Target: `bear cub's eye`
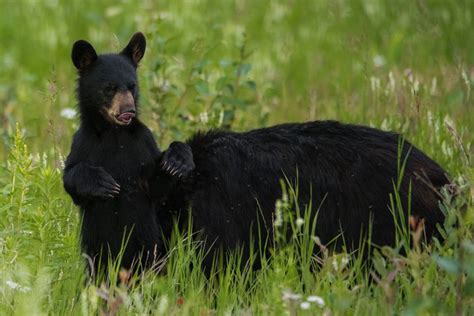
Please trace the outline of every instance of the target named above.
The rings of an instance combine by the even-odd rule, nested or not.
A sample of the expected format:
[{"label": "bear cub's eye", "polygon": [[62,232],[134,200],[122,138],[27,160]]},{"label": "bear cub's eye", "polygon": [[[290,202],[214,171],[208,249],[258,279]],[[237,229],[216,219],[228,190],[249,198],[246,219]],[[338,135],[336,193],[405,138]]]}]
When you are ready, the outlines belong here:
[{"label": "bear cub's eye", "polygon": [[129,83],[128,85],[128,89],[132,92],[136,91],[135,90],[136,84],[132,82],[133,83]]},{"label": "bear cub's eye", "polygon": [[115,85],[111,84],[109,85],[107,85],[104,90],[104,93],[109,96],[113,96],[117,90],[117,87]]}]

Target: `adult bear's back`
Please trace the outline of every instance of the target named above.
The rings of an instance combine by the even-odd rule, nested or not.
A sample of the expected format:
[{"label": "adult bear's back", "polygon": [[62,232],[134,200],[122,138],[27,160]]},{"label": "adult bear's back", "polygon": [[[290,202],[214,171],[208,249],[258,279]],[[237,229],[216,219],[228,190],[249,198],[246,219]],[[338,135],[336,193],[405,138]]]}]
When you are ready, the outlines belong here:
[{"label": "adult bear's back", "polygon": [[[285,179],[298,188],[298,200],[301,208],[309,204],[310,199],[314,215],[319,208],[316,233],[324,243],[343,233],[345,242],[349,247],[358,246],[360,238],[370,224],[372,228],[372,243],[386,245],[394,245],[394,229],[393,216],[389,209],[390,202],[389,195],[394,192],[394,185],[399,175],[397,155],[402,141],[399,135],[357,125],[347,125],[332,121],[322,121],[299,124],[287,124],[241,133],[214,131],[196,135],[188,142],[193,151],[196,168],[191,177],[183,182],[183,193],[186,204],[192,208],[194,228],[202,231],[207,240],[214,242],[225,249],[231,249],[237,244],[247,244],[251,232],[256,236],[256,220],[262,218],[260,222],[271,233],[275,202],[282,195],[280,179]],[[432,187],[439,189],[448,182],[445,172],[440,166],[408,142],[404,140],[401,161],[408,155],[404,176],[399,192],[406,213],[408,208],[410,180],[412,182],[411,195],[411,214],[425,219],[426,232],[429,238],[436,230],[436,223],[442,222],[443,216],[438,206],[438,196]]]}]

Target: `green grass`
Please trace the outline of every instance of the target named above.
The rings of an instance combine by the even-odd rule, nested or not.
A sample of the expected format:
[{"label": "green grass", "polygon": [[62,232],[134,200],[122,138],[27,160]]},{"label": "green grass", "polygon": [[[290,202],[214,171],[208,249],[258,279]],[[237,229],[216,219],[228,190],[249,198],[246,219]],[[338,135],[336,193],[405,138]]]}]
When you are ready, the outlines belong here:
[{"label": "green grass", "polygon": [[[236,1],[145,1],[139,2],[117,1],[25,1],[0,3],[0,160],[0,310],[0,314],[36,315],[41,314],[73,315],[106,312],[113,314],[185,314],[208,315],[289,314],[293,315],[474,314],[474,245],[472,241],[474,164],[472,145],[474,138],[474,2],[469,0],[447,1],[434,0]],[[166,273],[134,277],[132,286],[85,285],[84,262],[79,249],[79,212],[62,189],[61,169],[79,119],[67,119],[60,114],[64,109],[75,108],[74,86],[76,74],[69,56],[72,43],[79,38],[90,40],[99,52],[120,50],[136,30],[144,31],[148,40],[147,52],[140,68],[142,118],[153,130],[160,146],[164,148],[173,140],[183,140],[198,129],[221,127],[243,130],[284,122],[331,118],[398,131],[440,163],[454,178],[461,193],[456,201],[446,196],[443,207],[448,216],[441,230],[448,240],[443,244],[435,243],[426,248],[414,246],[404,257],[398,252],[407,242],[406,218],[401,224],[399,247],[379,249],[369,272],[358,259],[322,251],[320,258],[311,257],[308,250],[319,246],[307,219],[302,227],[295,224],[296,219],[283,216],[288,224],[294,226],[294,238],[280,241],[278,249],[260,271],[238,270],[238,254],[233,262],[222,268],[224,272],[207,280],[199,269],[191,269],[190,264],[198,265],[201,256],[191,238],[177,232],[172,242]],[[310,295],[324,299],[324,307],[311,302],[307,311],[300,306]],[[401,203],[394,192],[392,209]],[[293,207],[283,200],[280,204],[286,210]]]}]

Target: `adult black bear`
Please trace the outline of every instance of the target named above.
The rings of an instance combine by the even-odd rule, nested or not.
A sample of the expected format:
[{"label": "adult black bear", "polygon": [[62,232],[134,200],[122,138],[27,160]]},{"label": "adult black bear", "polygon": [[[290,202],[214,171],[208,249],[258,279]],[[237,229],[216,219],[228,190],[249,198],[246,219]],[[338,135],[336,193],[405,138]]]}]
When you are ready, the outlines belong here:
[{"label": "adult black bear", "polygon": [[[424,220],[427,238],[437,233],[436,224],[443,222],[444,217],[439,207],[439,197],[436,190],[449,183],[446,173],[440,166],[408,142],[401,143],[400,135],[357,125],[345,125],[332,120],[299,124],[287,124],[241,133],[213,131],[196,135],[187,142],[192,149],[195,167],[191,174],[172,190],[165,201],[160,204],[159,223],[164,224],[171,220],[170,213],[178,213],[180,218],[185,218],[184,214],[190,207],[194,232],[201,232],[208,248],[230,250],[241,244],[249,250],[249,236],[259,236],[258,229],[265,229],[259,233],[262,238],[272,237],[275,203],[282,193],[280,179],[285,179],[298,188],[298,202],[302,211],[311,202],[313,219],[318,209],[316,233],[325,244],[340,234],[350,249],[355,249],[370,226],[372,230],[372,243],[380,245],[394,245],[395,239],[394,217],[389,209],[390,202],[389,195],[394,193],[394,182],[398,179],[397,154],[401,148],[401,162],[408,155],[402,183],[399,192],[406,213],[411,185],[411,215]],[[204,262],[205,270],[210,271],[213,250]],[[249,255],[244,250],[244,260]]]},{"label": "adult black bear", "polygon": [[[95,269],[106,267],[109,255],[113,260],[121,256],[122,267],[130,268],[133,264],[150,265],[156,254],[156,249],[160,249],[161,231],[156,219],[155,195],[165,194],[180,175],[187,174],[193,167],[192,154],[188,146],[182,143],[173,143],[168,151],[161,154],[149,129],[137,119],[138,87],[136,68],[144,55],[146,43],[143,34],[137,32],[120,54],[97,55],[91,44],[82,40],[75,43],[72,50],[72,60],[79,73],[78,87],[77,92],[80,110],[81,124],[74,137],[70,153],[67,159],[63,177],[64,187],[82,211],[82,246],[89,257],[93,259]],[[119,256],[121,248],[126,242],[127,246]],[[166,175],[162,169],[167,169],[172,176]]]}]

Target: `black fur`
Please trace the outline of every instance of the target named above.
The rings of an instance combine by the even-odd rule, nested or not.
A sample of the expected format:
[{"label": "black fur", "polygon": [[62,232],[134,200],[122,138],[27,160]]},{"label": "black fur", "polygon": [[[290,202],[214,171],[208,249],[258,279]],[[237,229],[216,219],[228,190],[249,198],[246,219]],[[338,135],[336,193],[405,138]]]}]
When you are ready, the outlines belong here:
[{"label": "black fur", "polygon": [[[258,236],[257,220],[267,230],[261,238],[271,238],[276,200],[281,197],[280,179],[286,178],[293,184],[298,184],[299,204],[303,211],[312,196],[312,215],[320,208],[317,219],[316,234],[326,244],[341,233],[349,250],[356,248],[367,229],[372,218],[372,243],[380,245],[394,245],[395,238],[393,217],[389,210],[389,195],[394,192],[393,182],[397,179],[397,157],[400,135],[357,125],[347,125],[332,121],[321,121],[301,124],[287,124],[241,133],[214,131],[196,135],[187,142],[193,151],[195,168],[191,175],[171,192],[166,202],[161,204],[158,223],[166,228],[173,212],[184,218],[190,207],[194,231],[201,232],[208,248],[229,250],[241,245],[249,249],[249,235]],[[410,180],[412,184],[411,208],[413,216],[425,219],[426,234],[428,238],[436,233],[436,223],[441,223],[444,217],[438,206],[438,196],[433,188],[438,189],[449,182],[445,172],[441,167],[419,150],[405,140],[402,152],[402,159],[409,154],[400,193],[406,212]],[[214,250],[205,262],[205,268],[209,270]]]},{"label": "black fur", "polygon": [[[144,53],[146,43],[142,34],[137,33],[120,54],[97,55],[92,46],[84,41],[79,41],[73,46],[72,59],[79,72],[78,91],[81,125],[75,135],[64,173],[64,187],[82,211],[82,244],[87,254],[95,260],[95,268],[99,268],[97,261],[99,254],[116,258],[125,237],[123,232],[132,230],[121,265],[129,268],[136,259],[146,265],[166,250],[161,236],[170,237],[173,218],[177,216],[184,226],[189,209],[192,217],[194,231],[199,232],[210,252],[203,267],[209,271],[215,251],[219,249],[230,250],[241,244],[248,251],[251,236],[258,236],[258,227],[263,230],[262,240],[272,237],[275,203],[282,195],[280,180],[285,178],[298,187],[298,202],[302,211],[311,199],[313,218],[318,210],[316,233],[325,244],[342,233],[346,245],[351,249],[355,249],[368,227],[372,225],[372,242],[381,245],[394,245],[394,219],[389,210],[389,195],[394,192],[393,182],[398,178],[397,155],[400,139],[399,135],[361,126],[340,124],[332,121],[282,125],[241,133],[213,131],[196,135],[186,143],[173,143],[168,151],[161,154],[149,130],[137,119],[127,119],[137,111],[138,89],[136,68]],[[400,193],[406,211],[410,181],[412,185],[411,207],[412,214],[425,220],[426,234],[428,238],[436,233],[436,224],[444,221],[435,190],[449,183],[445,171],[432,160],[408,142],[404,142],[401,158],[409,154]],[[107,115],[107,110],[117,93],[123,93],[117,112]],[[122,121],[118,115],[127,114]]]},{"label": "black fur", "polygon": [[[173,143],[169,150],[162,155],[149,129],[136,118],[130,119],[138,110],[138,85],[136,73],[136,67],[143,56],[146,44],[142,34],[137,32],[123,51],[119,54],[97,55],[92,45],[84,41],[78,41],[73,45],[72,59],[79,72],[78,88],[77,92],[81,117],[81,124],[74,137],[70,153],[67,159],[63,177],[64,187],[81,210],[82,218],[81,236],[83,248],[87,255],[94,260],[94,269],[104,269],[109,255],[115,260],[118,256],[122,244],[128,243],[121,262],[123,267],[130,268],[133,264],[150,265],[155,257],[157,249],[162,249],[160,228],[156,218],[155,196],[161,196],[193,168],[192,153],[187,145],[180,143]],[[117,112],[113,115],[107,114],[115,100]],[[126,113],[126,118],[121,121],[119,115]]]}]

